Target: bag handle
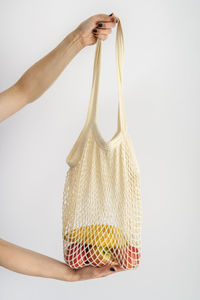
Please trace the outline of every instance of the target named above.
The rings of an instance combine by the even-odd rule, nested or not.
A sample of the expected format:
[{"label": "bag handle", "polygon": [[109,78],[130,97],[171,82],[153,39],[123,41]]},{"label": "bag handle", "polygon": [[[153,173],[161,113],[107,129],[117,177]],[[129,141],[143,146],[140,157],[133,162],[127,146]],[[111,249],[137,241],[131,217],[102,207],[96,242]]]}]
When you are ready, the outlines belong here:
[{"label": "bag handle", "polygon": [[[116,56],[117,69],[118,85],[118,95],[119,99],[118,106],[118,130],[127,130],[125,115],[124,103],[122,91],[122,74],[124,59],[124,40],[122,28],[120,19],[118,22],[117,29],[115,46]],[[87,116],[86,125],[96,122],[97,110],[98,97],[99,85],[100,74],[101,62],[101,58],[102,42],[99,38],[97,41],[95,55],[93,71],[93,77],[91,93],[89,107]]]}]

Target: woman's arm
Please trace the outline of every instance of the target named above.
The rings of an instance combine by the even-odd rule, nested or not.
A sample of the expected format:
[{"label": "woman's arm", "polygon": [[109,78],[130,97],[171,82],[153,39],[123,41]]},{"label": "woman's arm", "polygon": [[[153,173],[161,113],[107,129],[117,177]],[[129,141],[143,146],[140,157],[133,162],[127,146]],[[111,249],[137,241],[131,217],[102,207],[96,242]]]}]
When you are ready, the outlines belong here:
[{"label": "woman's arm", "polygon": [[[58,46],[28,69],[15,84],[0,94],[0,122],[7,118],[19,110],[27,104],[33,102],[38,98],[48,89],[78,52],[86,46],[95,44],[98,38],[105,40],[111,32],[117,21],[117,19],[114,15],[110,16],[104,14],[100,14],[91,17],[83,22],[61,42]],[[102,24],[100,28],[98,24]],[[92,31],[96,29],[96,33]]]},{"label": "woman's arm", "polygon": [[[27,275],[34,276],[49,278],[66,281],[75,281],[86,280],[106,276],[110,274],[114,273],[109,265],[99,268],[88,266],[78,270],[74,270],[69,267],[64,263],[52,258],[24,248],[18,246],[4,240],[0,239],[0,266],[4,267],[12,271],[20,273]],[[118,266],[114,266],[115,271],[122,271],[123,269]]]}]

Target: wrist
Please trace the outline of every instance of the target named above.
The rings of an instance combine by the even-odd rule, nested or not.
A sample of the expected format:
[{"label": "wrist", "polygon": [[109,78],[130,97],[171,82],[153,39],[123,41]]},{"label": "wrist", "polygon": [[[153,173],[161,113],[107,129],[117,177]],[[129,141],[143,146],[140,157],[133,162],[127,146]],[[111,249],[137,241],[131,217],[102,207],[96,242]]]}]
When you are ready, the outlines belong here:
[{"label": "wrist", "polygon": [[81,31],[80,31],[78,27],[72,32],[73,38],[73,40],[77,42],[77,43],[81,48],[85,48],[83,47],[87,46],[84,36]]},{"label": "wrist", "polygon": [[65,281],[74,282],[79,280],[78,272],[74,269],[71,268],[65,264],[65,270],[63,276],[63,280]]}]

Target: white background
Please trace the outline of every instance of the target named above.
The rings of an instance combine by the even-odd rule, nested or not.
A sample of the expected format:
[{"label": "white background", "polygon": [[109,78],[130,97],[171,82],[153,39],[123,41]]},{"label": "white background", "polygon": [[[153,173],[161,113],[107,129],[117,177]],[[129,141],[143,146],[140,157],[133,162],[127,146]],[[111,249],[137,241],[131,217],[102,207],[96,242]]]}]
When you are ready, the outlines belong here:
[{"label": "white background", "polygon": [[[3,0],[0,5],[0,90],[3,91],[13,84],[30,66],[49,52],[70,32],[81,22],[93,14],[113,12],[121,17],[125,40],[124,88],[125,105],[128,128],[135,150],[141,172],[143,215],[143,258],[139,269],[115,274],[104,278],[73,283],[25,276],[0,268],[0,300],[51,299],[100,299],[175,300],[198,299],[200,295],[198,280],[200,276],[199,266],[199,190],[197,186],[199,174],[199,127],[200,29],[200,4],[198,0],[157,0],[117,1],[103,0],[99,1],[29,0]],[[19,245],[62,260],[62,226],[61,219],[62,197],[67,166],[65,160],[84,124],[88,107],[92,78],[92,72],[95,46],[90,46],[80,52],[46,93],[33,103],[28,105],[0,125],[0,237]],[[114,49],[115,29],[109,39],[103,43],[102,67],[98,111],[98,123],[103,137],[108,141],[116,131],[117,121],[117,82]]]}]

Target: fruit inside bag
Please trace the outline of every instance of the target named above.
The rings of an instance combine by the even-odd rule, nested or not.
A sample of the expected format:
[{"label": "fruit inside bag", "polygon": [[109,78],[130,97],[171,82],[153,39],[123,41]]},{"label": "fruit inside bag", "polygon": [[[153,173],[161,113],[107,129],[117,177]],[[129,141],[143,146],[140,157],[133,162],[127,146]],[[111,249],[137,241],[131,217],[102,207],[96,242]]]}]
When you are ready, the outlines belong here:
[{"label": "fruit inside bag", "polygon": [[99,267],[109,264],[114,265],[118,265],[124,269],[131,269],[135,268],[139,265],[141,253],[137,247],[130,244],[126,241],[122,232],[122,231],[110,225],[91,225],[89,226],[83,226],[77,229],[71,231],[64,236],[64,258],[67,265],[74,269],[81,268],[88,265]]}]

